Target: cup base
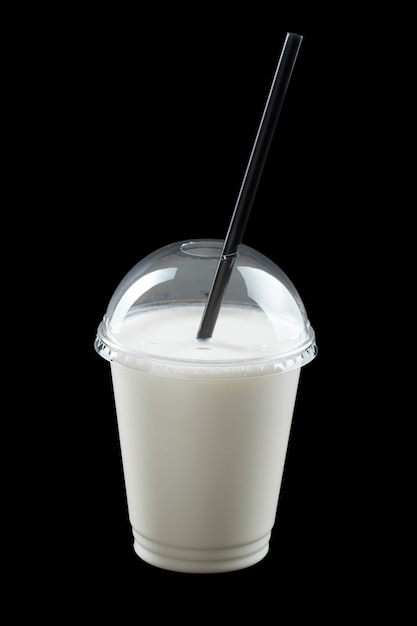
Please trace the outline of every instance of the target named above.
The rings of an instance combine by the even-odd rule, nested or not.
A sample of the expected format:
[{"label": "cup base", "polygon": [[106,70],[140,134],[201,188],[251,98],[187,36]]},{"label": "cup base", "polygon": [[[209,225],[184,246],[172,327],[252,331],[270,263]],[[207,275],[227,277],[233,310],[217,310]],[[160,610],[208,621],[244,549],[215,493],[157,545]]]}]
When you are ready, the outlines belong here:
[{"label": "cup base", "polygon": [[269,551],[270,532],[256,541],[246,544],[224,549],[193,549],[172,547],[147,539],[133,529],[134,542],[133,546],[136,553],[142,560],[154,566],[168,570],[186,573],[216,573],[239,570],[249,567],[263,559]]}]

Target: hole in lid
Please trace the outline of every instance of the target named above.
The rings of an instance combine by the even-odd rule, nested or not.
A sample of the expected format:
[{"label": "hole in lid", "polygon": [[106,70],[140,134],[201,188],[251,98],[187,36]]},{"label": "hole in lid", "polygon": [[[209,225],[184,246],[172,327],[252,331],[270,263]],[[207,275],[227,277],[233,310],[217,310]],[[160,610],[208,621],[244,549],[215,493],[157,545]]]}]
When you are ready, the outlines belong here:
[{"label": "hole in lid", "polygon": [[211,258],[218,259],[221,253],[223,244],[221,241],[190,241],[181,245],[180,250],[187,255],[202,258]]}]

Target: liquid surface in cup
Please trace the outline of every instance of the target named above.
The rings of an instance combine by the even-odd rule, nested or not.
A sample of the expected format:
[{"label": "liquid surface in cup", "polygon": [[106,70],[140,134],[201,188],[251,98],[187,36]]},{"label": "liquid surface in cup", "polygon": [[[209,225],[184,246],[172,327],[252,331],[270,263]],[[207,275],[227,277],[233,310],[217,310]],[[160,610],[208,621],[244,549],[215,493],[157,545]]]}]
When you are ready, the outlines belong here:
[{"label": "liquid surface in cup", "polygon": [[180,306],[176,307],[160,306],[123,319],[123,323],[117,333],[117,341],[132,351],[168,359],[207,361],[231,361],[262,358],[287,352],[301,344],[305,328],[291,320],[280,318],[272,319],[256,308],[224,306],[219,315],[213,337],[203,341],[195,339],[203,312],[202,306]]}]

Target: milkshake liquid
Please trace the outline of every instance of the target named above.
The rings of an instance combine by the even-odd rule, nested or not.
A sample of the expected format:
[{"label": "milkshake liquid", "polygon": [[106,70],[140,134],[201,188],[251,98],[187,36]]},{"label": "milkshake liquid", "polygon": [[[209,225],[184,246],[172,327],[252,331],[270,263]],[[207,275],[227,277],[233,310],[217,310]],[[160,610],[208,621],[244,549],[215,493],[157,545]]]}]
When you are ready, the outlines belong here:
[{"label": "milkshake liquid", "polygon": [[[224,307],[219,315],[214,338],[204,343],[195,339],[202,312],[201,307],[159,307],[132,317],[120,330],[121,342],[142,354],[143,367],[133,368],[127,363],[112,361],[111,367],[129,514],[137,554],[146,561],[163,568],[187,572],[209,572],[235,570],[254,564],[267,555],[271,530],[274,523],[298,384],[300,367],[276,372],[273,365],[262,359],[265,348],[271,355],[271,342],[277,342],[277,333],[260,310]],[[298,342],[301,329],[283,320],[276,352],[281,353]]]}]

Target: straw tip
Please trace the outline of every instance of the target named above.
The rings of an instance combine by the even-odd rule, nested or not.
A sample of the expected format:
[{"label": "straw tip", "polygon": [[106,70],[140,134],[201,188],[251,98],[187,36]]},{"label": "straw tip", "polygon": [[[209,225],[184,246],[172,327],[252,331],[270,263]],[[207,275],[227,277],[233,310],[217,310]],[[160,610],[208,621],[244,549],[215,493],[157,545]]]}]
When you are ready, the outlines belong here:
[{"label": "straw tip", "polygon": [[290,37],[298,39],[301,42],[303,38],[303,35],[291,32],[288,32],[287,34],[287,38]]}]

